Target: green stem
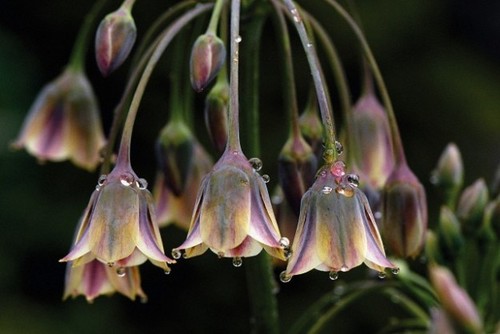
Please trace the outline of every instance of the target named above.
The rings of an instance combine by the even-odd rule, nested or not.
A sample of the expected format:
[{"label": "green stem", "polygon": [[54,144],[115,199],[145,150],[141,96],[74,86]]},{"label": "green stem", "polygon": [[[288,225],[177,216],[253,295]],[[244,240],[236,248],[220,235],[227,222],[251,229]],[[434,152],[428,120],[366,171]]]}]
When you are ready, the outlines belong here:
[{"label": "green stem", "polygon": [[197,16],[211,8],[211,5],[207,4],[208,5],[200,5],[188,11],[174,22],[165,32],[152,54],[146,66],[133,96],[125,122],[117,160],[117,165],[120,164],[130,166],[130,150],[133,127],[141,100],[147,84],[154,68],[164,51],[171,41],[185,25]]},{"label": "green stem", "polygon": [[206,34],[211,34],[216,35],[217,29],[217,27],[221,13],[225,0],[216,0],[215,6],[213,10],[207,30]]},{"label": "green stem", "polygon": [[319,105],[323,122],[325,127],[326,135],[325,142],[324,159],[327,165],[333,163],[337,157],[337,153],[335,147],[335,128],[333,116],[331,110],[331,105],[327,93],[327,91],[319,61],[315,49],[308,36],[302,20],[301,15],[292,0],[283,0],[291,15],[306,54],[309,65],[315,86]]},{"label": "green stem", "polygon": [[397,122],[391,100],[390,99],[387,88],[384,81],[377,63],[369,45],[362,31],[356,22],[338,2],[334,0],[325,0],[328,4],[332,6],[342,18],[346,21],[353,31],[361,45],[362,50],[370,66],[382,98],[385,107],[387,112],[393,140],[395,160],[397,165],[405,164],[406,160]]},{"label": "green stem", "polygon": [[83,71],[85,67],[85,61],[86,53],[88,50],[90,41],[94,35],[93,30],[99,13],[104,6],[107,0],[100,0],[92,7],[90,11],[86,16],[77,36],[76,41],[73,47],[68,66],[72,69],[76,71]]},{"label": "green stem", "polygon": [[399,305],[401,306],[418,319],[425,323],[429,322],[429,315],[417,304],[405,295],[393,288],[389,288],[382,293],[388,296]]},{"label": "green stem", "polygon": [[130,12],[131,12],[134,4],[136,0],[125,0],[121,6],[121,8],[125,8],[126,9]]},{"label": "green stem", "polygon": [[277,18],[278,34],[278,39],[281,43],[282,57],[284,61],[283,68],[283,83],[284,81],[283,90],[284,96],[283,101],[285,110],[289,111],[290,136],[296,138],[301,137],[299,123],[299,114],[297,100],[296,89],[293,66],[291,46],[289,35],[284,16],[277,3],[276,0],[272,1]]},{"label": "green stem", "polygon": [[182,94],[181,83],[183,78],[182,76],[183,70],[182,70],[185,64],[185,49],[186,33],[182,31],[177,38],[173,48],[173,53],[171,57],[170,78],[170,121],[183,121],[183,99],[185,98]]}]

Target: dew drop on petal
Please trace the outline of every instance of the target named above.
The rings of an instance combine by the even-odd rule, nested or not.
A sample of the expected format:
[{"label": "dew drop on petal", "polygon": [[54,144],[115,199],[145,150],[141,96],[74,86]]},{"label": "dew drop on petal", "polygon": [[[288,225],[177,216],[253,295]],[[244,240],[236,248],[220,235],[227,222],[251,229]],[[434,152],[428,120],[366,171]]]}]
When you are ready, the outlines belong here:
[{"label": "dew drop on petal", "polygon": [[338,272],[336,271],[330,271],[329,274],[329,278],[332,280],[337,280],[339,276]]},{"label": "dew drop on petal", "polygon": [[217,253],[217,255],[219,259],[223,258],[225,254],[223,254],[225,253],[221,251]]},{"label": "dew drop on petal", "polygon": [[165,275],[169,275],[171,272],[171,270],[169,269],[167,270],[165,270],[164,273]]},{"label": "dew drop on petal", "polygon": [[290,282],[292,278],[292,275],[288,275],[286,271],[282,271],[279,276],[281,282],[286,283]]},{"label": "dew drop on petal", "polygon": [[333,190],[332,187],[326,186],[325,185],[322,189],[322,193],[325,194],[330,194],[332,191]]},{"label": "dew drop on petal", "polygon": [[112,267],[116,264],[113,262],[108,262],[107,265],[108,267]]},{"label": "dew drop on petal", "polygon": [[124,267],[120,267],[116,269],[116,274],[117,272],[118,277],[124,277],[126,274],[126,269]]},{"label": "dew drop on petal", "polygon": [[129,186],[133,184],[135,179],[133,175],[130,173],[124,173],[120,175],[120,180],[121,184],[125,186]]},{"label": "dew drop on petal", "polygon": [[98,184],[99,186],[103,186],[107,178],[107,175],[101,175],[98,180]]},{"label": "dew drop on petal", "polygon": [[378,276],[381,280],[382,279],[386,278],[386,273],[384,272],[378,272]]},{"label": "dew drop on petal", "polygon": [[358,187],[359,185],[359,176],[355,174],[348,174],[346,178],[347,181],[350,186],[354,187]]},{"label": "dew drop on petal", "polygon": [[284,248],[288,248],[290,246],[290,242],[288,238],[284,237],[282,237],[279,241],[280,246]]},{"label": "dew drop on petal", "polygon": [[100,191],[101,187],[102,186],[96,185],[95,189],[96,191]]},{"label": "dew drop on petal", "polygon": [[391,270],[392,274],[397,275],[400,273],[400,268],[396,267],[397,268],[394,268]]},{"label": "dew drop on petal", "polygon": [[146,189],[148,185],[148,182],[143,178],[141,178],[136,181],[136,183],[138,188],[142,190]]},{"label": "dew drop on petal", "polygon": [[285,248],[284,251],[284,255],[287,260],[291,257],[293,252],[288,248]]},{"label": "dew drop on petal", "polygon": [[182,253],[181,251],[177,249],[173,249],[172,252],[172,257],[175,259],[180,259],[181,255],[182,257]]},{"label": "dew drop on petal", "polygon": [[263,180],[266,184],[267,183],[270,181],[270,176],[266,174],[265,174],[263,175],[262,176]]},{"label": "dew drop on petal", "polygon": [[241,257],[234,257],[232,261],[234,267],[241,267],[243,262]]},{"label": "dew drop on petal", "polygon": [[344,150],[343,146],[339,141],[335,141],[335,148],[338,155],[341,155],[342,154]]},{"label": "dew drop on petal", "polygon": [[258,158],[254,157],[254,158],[249,159],[249,162],[253,169],[258,172],[259,171],[262,169],[263,165],[262,161]]},{"label": "dew drop on petal", "polygon": [[346,272],[350,269],[345,265],[343,265],[340,269],[341,272]]}]

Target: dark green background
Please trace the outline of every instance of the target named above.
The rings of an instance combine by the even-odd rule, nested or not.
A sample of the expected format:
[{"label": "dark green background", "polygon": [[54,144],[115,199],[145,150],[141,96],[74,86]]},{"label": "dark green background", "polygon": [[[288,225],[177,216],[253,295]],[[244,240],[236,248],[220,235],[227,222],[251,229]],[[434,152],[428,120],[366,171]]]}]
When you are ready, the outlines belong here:
[{"label": "dark green background", "polygon": [[[0,176],[0,333],[153,333],[247,333],[250,320],[244,268],[233,268],[229,260],[220,260],[208,253],[198,258],[176,264],[170,277],[148,263],[142,266],[143,287],[149,298],[149,303],[132,302],[121,296],[99,298],[89,306],[83,298],[61,302],[65,266],[57,262],[68,250],[76,223],[97,180],[97,175],[78,170],[68,163],[40,165],[24,152],[13,152],[8,145],[16,136],[28,109],[40,88],[59,74],[67,60],[80,23],[93,2],[86,0],[53,0],[49,1],[1,0],[0,5]],[[443,148],[450,141],[457,143],[463,153],[466,185],[481,176],[489,182],[500,159],[500,62],[500,1],[481,1],[364,0],[357,2],[366,33],[379,63],[395,107],[409,162],[428,190],[432,225],[438,202],[427,179]],[[273,159],[286,138],[280,99],[281,94],[271,24],[265,26],[265,46],[262,51],[263,66],[262,139],[268,149],[263,153],[264,171],[277,180]],[[133,164],[137,173],[153,182],[154,169],[153,143],[162,123],[166,120],[169,82],[166,76],[157,75],[150,86],[136,125]],[[284,330],[315,299],[346,280],[364,273],[363,269],[356,269],[333,284],[324,273],[314,272],[294,278],[292,282],[281,287],[278,297]],[[341,314],[335,325],[340,333],[356,333],[384,323],[389,315],[398,315],[397,306],[377,298]],[[327,23],[343,57],[355,99],[358,89],[358,50],[353,36],[336,15],[320,10],[319,19]],[[101,105],[105,128],[109,127],[112,111],[123,89],[126,70],[122,69],[108,79],[100,78],[92,56],[89,52],[87,67]],[[168,1],[139,1],[134,8],[140,38],[157,13],[168,7]],[[181,242],[184,234],[172,227],[163,231],[165,247],[169,249]],[[299,78],[299,97],[305,97],[309,78]],[[196,119],[202,119],[200,98],[197,104]],[[302,1],[314,12],[316,2]],[[110,0],[109,10],[116,8],[119,2]],[[200,132],[199,137],[206,140],[206,134]],[[245,48],[245,35],[240,47]]]}]

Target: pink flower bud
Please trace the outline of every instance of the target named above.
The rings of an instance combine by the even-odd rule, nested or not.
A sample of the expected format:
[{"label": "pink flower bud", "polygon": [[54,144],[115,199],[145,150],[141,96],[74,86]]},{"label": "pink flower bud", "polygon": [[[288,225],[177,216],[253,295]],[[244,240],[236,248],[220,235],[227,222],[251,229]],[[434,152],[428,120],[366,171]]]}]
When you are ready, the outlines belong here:
[{"label": "pink flower bud", "polygon": [[195,91],[200,92],[204,90],[217,74],[225,61],[226,51],[224,44],[221,39],[213,34],[208,33],[198,37],[193,46],[190,61],[190,75],[192,87]]},{"label": "pink flower bud", "polygon": [[103,76],[106,76],[118,68],[127,58],[135,42],[137,33],[135,23],[128,6],[122,6],[117,10],[107,15],[101,22],[97,30],[95,40],[95,51],[97,64]]},{"label": "pink flower bud", "polygon": [[443,152],[439,160],[436,168],[432,173],[431,178],[431,182],[437,185],[442,190],[446,202],[452,205],[455,201],[459,191],[463,184],[463,178],[464,172],[462,158],[459,149],[454,143],[449,143]]}]

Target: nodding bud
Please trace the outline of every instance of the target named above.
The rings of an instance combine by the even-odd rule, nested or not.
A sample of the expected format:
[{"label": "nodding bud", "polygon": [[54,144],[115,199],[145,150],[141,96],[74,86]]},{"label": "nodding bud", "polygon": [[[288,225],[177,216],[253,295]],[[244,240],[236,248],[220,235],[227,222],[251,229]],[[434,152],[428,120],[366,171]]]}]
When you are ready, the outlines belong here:
[{"label": "nodding bud", "polygon": [[382,233],[385,242],[394,255],[402,257],[416,257],[422,248],[427,227],[427,207],[425,191],[422,185],[406,164],[401,164],[396,167],[387,180],[383,190],[383,196]]},{"label": "nodding bud", "polygon": [[166,184],[177,197],[183,193],[192,161],[194,142],[194,136],[184,122],[180,121],[171,121],[165,126],[161,132],[157,142],[157,157],[160,169],[164,174]]},{"label": "nodding bud", "polygon": [[429,274],[430,280],[435,290],[444,310],[448,316],[455,321],[456,325],[458,325],[457,332],[461,332],[465,330],[475,333],[482,333],[482,323],[475,305],[465,290],[458,285],[452,273],[444,267],[436,265],[431,265],[429,269]]},{"label": "nodding bud", "polygon": [[314,182],[315,173],[317,169],[317,159],[311,148],[301,136],[292,136],[286,142],[278,158],[278,167],[279,181],[284,193],[286,199],[295,214],[299,216],[301,200],[304,194]]},{"label": "nodding bud", "polygon": [[192,86],[195,91],[200,92],[204,90],[217,74],[225,61],[226,51],[223,41],[213,34],[207,33],[198,37],[194,44],[191,52],[190,65],[190,77]]},{"label": "nodding bud", "polygon": [[96,61],[102,75],[106,76],[118,68],[127,58],[135,42],[137,33],[135,23],[130,11],[131,7],[124,4],[117,10],[107,15],[101,22],[96,32],[95,45]]},{"label": "nodding bud", "polygon": [[439,159],[437,167],[432,173],[431,178],[431,182],[439,187],[443,192],[444,198],[447,203],[453,204],[463,184],[463,178],[464,172],[463,163],[459,149],[454,143],[449,143]]},{"label": "nodding bud", "polygon": [[460,228],[460,224],[454,213],[446,206],[442,206],[441,208],[439,220],[439,228],[438,237],[440,248],[445,259],[446,260],[452,260],[456,258],[461,251],[463,247],[464,241]]},{"label": "nodding bud", "polygon": [[227,82],[222,82],[215,85],[208,94],[205,101],[205,108],[204,110],[205,122],[210,138],[216,150],[222,154],[226,146],[228,134],[228,115],[229,87]]},{"label": "nodding bud", "polygon": [[393,148],[388,118],[384,109],[371,89],[362,95],[353,107],[351,114],[352,135],[350,137],[351,141],[347,141],[350,145],[348,152],[352,155],[357,167],[366,177],[371,186],[379,190],[383,187],[394,166],[394,159]]},{"label": "nodding bud", "polygon": [[[497,199],[489,203],[486,207],[484,213],[484,217],[482,227],[482,233],[487,232],[489,238],[487,239],[492,239],[496,238],[497,242],[500,240],[500,197],[497,197]],[[484,240],[484,234],[483,237]]]},{"label": "nodding bud", "polygon": [[462,228],[465,233],[474,233],[480,225],[483,217],[483,213],[489,198],[488,188],[485,183],[484,179],[478,179],[470,186],[464,189],[459,199],[456,211],[457,216],[462,223]]},{"label": "nodding bud", "polygon": [[306,141],[311,147],[316,156],[320,159],[322,152],[322,143],[324,131],[323,123],[319,117],[319,113],[316,101],[311,97],[305,109],[301,115],[299,119],[299,125],[301,133]]}]

